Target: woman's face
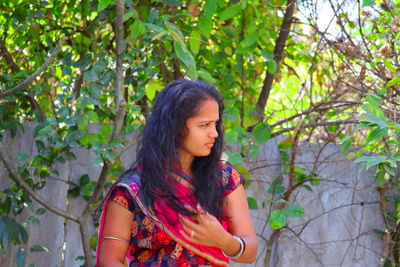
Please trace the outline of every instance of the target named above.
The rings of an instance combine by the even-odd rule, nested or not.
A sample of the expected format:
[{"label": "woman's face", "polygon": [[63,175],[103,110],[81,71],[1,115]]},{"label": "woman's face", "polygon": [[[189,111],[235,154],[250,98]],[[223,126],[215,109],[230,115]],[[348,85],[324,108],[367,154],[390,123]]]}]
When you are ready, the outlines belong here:
[{"label": "woman's face", "polygon": [[211,152],[215,140],[218,136],[216,125],[219,120],[219,107],[217,102],[213,99],[207,99],[200,104],[197,114],[194,116],[189,118],[186,123],[187,133],[186,135],[180,143],[181,145],[177,150],[178,153],[181,160],[188,160],[192,161],[196,157],[208,156]]}]

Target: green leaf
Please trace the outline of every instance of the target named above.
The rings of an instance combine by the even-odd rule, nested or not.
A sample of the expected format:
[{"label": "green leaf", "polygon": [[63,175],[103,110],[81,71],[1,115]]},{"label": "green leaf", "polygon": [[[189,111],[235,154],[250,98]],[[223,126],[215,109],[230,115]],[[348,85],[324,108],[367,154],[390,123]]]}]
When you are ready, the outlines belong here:
[{"label": "green leaf", "polygon": [[201,15],[199,19],[199,28],[202,33],[208,38],[209,38],[213,22],[212,23],[212,18],[215,13],[217,9],[217,5],[215,1],[216,0],[207,0],[204,6],[204,8]]},{"label": "green leaf", "polygon": [[90,182],[90,178],[88,174],[85,174],[81,176],[79,180],[79,185],[82,187],[89,183]]},{"label": "green leaf", "polygon": [[237,5],[230,6],[223,11],[222,12],[220,16],[220,21],[224,21],[232,18],[240,14],[242,10],[242,6],[239,4],[235,4]]},{"label": "green leaf", "polygon": [[89,70],[84,72],[84,80],[87,81],[91,82],[92,81],[97,81],[99,78],[97,71],[93,68],[92,68]]},{"label": "green leaf", "polygon": [[67,193],[68,195],[68,197],[76,197],[80,195],[80,188],[76,186],[74,187],[69,188]]},{"label": "green leaf", "polygon": [[287,217],[284,211],[285,210],[279,209],[272,211],[269,220],[270,226],[272,230],[275,230],[280,229],[285,226],[287,221]]},{"label": "green leaf", "polygon": [[275,74],[277,70],[277,65],[275,60],[274,59],[266,61],[267,69],[270,74]]},{"label": "green leaf", "polygon": [[2,202],[0,202],[0,214],[4,215],[4,216],[8,215],[11,209],[12,201],[10,197],[8,197]]},{"label": "green leaf", "polygon": [[238,165],[243,163],[243,159],[241,155],[239,154],[241,153],[235,152],[227,152],[228,156],[228,161],[233,165]]},{"label": "green leaf", "polygon": [[374,125],[376,125],[380,127],[381,128],[386,128],[388,127],[385,119],[383,119],[372,113],[368,112],[369,113],[364,113],[359,116],[360,119],[366,122],[368,122]]},{"label": "green leaf", "polygon": [[144,26],[158,34],[159,33],[169,34],[168,33],[168,31],[161,27],[157,25],[150,23],[144,23]]},{"label": "green leaf", "polygon": [[225,142],[228,143],[237,143],[239,140],[239,132],[237,130],[233,129],[229,129],[226,131],[225,138]]},{"label": "green leaf", "polygon": [[22,162],[20,161],[25,161],[29,159],[29,155],[25,153],[21,152],[17,152],[15,157],[14,160],[17,161]]},{"label": "green leaf", "polygon": [[187,72],[189,76],[192,80],[197,80],[198,78],[198,73],[195,66],[189,66],[191,67],[187,68]]},{"label": "green leaf", "polygon": [[364,98],[368,101],[368,103],[373,105],[374,106],[378,106],[379,102],[381,101],[381,97],[378,96],[374,94],[366,94],[368,95]]},{"label": "green leaf", "polygon": [[375,5],[375,0],[363,0],[362,6],[364,7],[371,6]]},{"label": "green leaf", "polygon": [[209,83],[216,83],[216,80],[212,77],[210,73],[204,69],[200,69],[198,72],[199,77],[205,81]]},{"label": "green leaf", "polygon": [[196,55],[198,54],[200,48],[201,42],[201,36],[199,32],[195,30],[194,29],[191,33],[190,38],[189,45],[190,43],[190,48],[193,54]]},{"label": "green leaf", "polygon": [[395,78],[391,80],[388,82],[387,81],[386,87],[390,87],[396,85],[400,85],[400,77],[396,77],[398,78]]},{"label": "green leaf", "polygon": [[238,109],[235,106],[231,105],[232,106],[228,106],[224,111],[223,117],[228,120],[234,122],[238,121],[240,117],[240,113]]},{"label": "green leaf", "polygon": [[92,144],[92,141],[94,141],[92,137],[93,137],[93,134],[87,133],[85,133],[85,135],[79,139],[79,142],[84,146],[88,146]]},{"label": "green leaf", "polygon": [[390,62],[386,59],[384,59],[383,61],[384,65],[393,73],[396,74],[398,74],[398,71],[397,71],[395,66]]},{"label": "green leaf", "polygon": [[308,191],[311,192],[313,192],[312,188],[308,185],[304,184],[300,186],[304,188]]},{"label": "green leaf", "polygon": [[317,186],[321,184],[319,183],[321,183],[319,179],[312,179],[314,180],[310,180],[310,184],[313,186]]},{"label": "green leaf", "polygon": [[89,182],[87,185],[86,184],[82,190],[82,197],[86,200],[88,200],[92,194],[97,184],[95,181],[93,181]]},{"label": "green leaf", "polygon": [[279,145],[278,143],[278,148],[281,149],[288,149],[292,147],[293,145],[292,139],[289,137],[287,137],[287,138],[283,140]]},{"label": "green leaf", "polygon": [[83,130],[87,129],[88,123],[89,123],[89,119],[88,116],[85,115],[80,121],[79,119],[78,125],[77,123],[78,129]]},{"label": "green leaf", "polygon": [[280,194],[281,194],[285,191],[285,187],[282,184],[282,180],[278,178],[276,179],[274,179],[272,183],[267,192],[273,195]]},{"label": "green leaf", "polygon": [[145,93],[146,95],[149,100],[153,100],[156,94],[157,90],[158,84],[154,83],[147,83],[145,87]]},{"label": "green leaf", "polygon": [[353,141],[349,135],[348,137],[346,137],[342,139],[341,138],[342,146],[342,147],[340,151],[340,155],[344,156],[351,147],[351,146],[353,143]]},{"label": "green leaf", "polygon": [[34,245],[30,248],[30,252],[49,252],[50,250],[49,248],[43,245]]},{"label": "green leaf", "polygon": [[46,213],[46,209],[44,208],[38,208],[35,213],[38,215],[44,215],[42,214]]},{"label": "green leaf", "polygon": [[288,216],[293,217],[300,217],[304,216],[304,209],[301,207],[297,205],[288,205],[283,209],[285,214]]},{"label": "green leaf", "polygon": [[265,123],[260,123],[254,127],[253,132],[254,140],[259,144],[263,144],[267,142],[271,137],[271,131],[269,126]]},{"label": "green leaf", "polygon": [[105,124],[101,126],[99,134],[95,134],[93,135],[98,137],[98,142],[104,145],[108,143],[109,138],[111,135],[113,130],[113,126],[108,124]]},{"label": "green leaf", "polygon": [[212,18],[210,17],[205,17],[201,16],[199,20],[199,28],[202,33],[203,33],[206,38],[209,38],[211,29],[212,27]]},{"label": "green leaf", "polygon": [[147,30],[143,23],[138,19],[136,19],[132,26],[130,28],[131,32],[130,36],[131,40],[135,41],[136,39],[147,32]]},{"label": "green leaf", "polygon": [[258,35],[258,31],[257,30],[255,31],[250,34],[248,34],[242,42],[242,43],[244,47],[248,47],[254,44],[257,40]]},{"label": "green leaf", "polygon": [[25,265],[25,261],[26,257],[24,248],[20,247],[22,248],[19,248],[16,254],[16,266],[19,267],[24,267]]},{"label": "green leaf", "polygon": [[260,149],[261,146],[257,144],[253,143],[254,144],[250,143],[250,146],[248,152],[249,159],[253,160],[259,153]]},{"label": "green leaf", "polygon": [[192,54],[189,52],[184,44],[182,45],[180,42],[176,41],[174,43],[174,49],[176,54],[180,61],[184,63],[184,65],[188,68],[192,67],[196,68],[196,64]]},{"label": "green leaf", "polygon": [[247,182],[249,182],[251,180],[251,176],[247,168],[242,165],[235,165],[235,167],[236,169],[245,180]]},{"label": "green leaf", "polygon": [[215,0],[207,0],[204,6],[203,13],[202,11],[202,16],[206,17],[207,18],[211,18],[213,16],[217,9],[217,4]]},{"label": "green leaf", "polygon": [[370,143],[374,141],[379,140],[386,136],[388,132],[388,129],[386,128],[377,128],[370,132],[366,141],[368,142],[366,143]]},{"label": "green leaf", "polygon": [[249,209],[254,210],[258,209],[258,205],[257,200],[251,197],[249,197],[247,198]]},{"label": "green leaf", "polygon": [[386,158],[382,157],[369,157],[369,158],[366,163],[365,166],[366,169],[368,169],[374,166],[386,161]]},{"label": "green leaf", "polygon": [[97,10],[99,12],[103,10],[109,6],[107,5],[113,4],[116,2],[113,0],[99,0]]},{"label": "green leaf", "polygon": [[175,42],[179,42],[181,45],[185,46],[184,36],[183,35],[179,27],[178,27],[174,24],[167,21],[165,21],[165,24],[168,30],[168,31],[171,35]]},{"label": "green leaf", "polygon": [[125,23],[128,19],[132,18],[136,19],[138,16],[138,14],[136,10],[132,8],[130,8],[123,16],[123,20]]},{"label": "green leaf", "polygon": [[86,113],[88,117],[91,122],[97,123],[99,122],[99,118],[97,114],[94,110],[91,110]]}]

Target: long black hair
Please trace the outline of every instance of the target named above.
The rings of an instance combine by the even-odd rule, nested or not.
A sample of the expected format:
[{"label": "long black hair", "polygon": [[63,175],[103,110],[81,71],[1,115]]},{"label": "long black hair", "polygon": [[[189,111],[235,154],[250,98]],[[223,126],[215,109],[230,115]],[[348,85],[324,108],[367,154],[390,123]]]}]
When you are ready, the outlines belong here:
[{"label": "long black hair", "polygon": [[181,144],[181,140],[187,135],[186,121],[197,114],[200,104],[209,99],[213,99],[218,103],[220,119],[217,123],[216,128],[218,135],[208,156],[194,158],[191,168],[196,197],[202,208],[220,219],[222,218],[223,202],[223,191],[221,181],[221,171],[219,167],[219,162],[223,148],[223,137],[222,114],[224,107],[221,96],[215,88],[201,81],[193,81],[182,79],[171,83],[158,93],[149,116],[147,119],[142,138],[138,148],[136,165],[141,166],[141,178],[142,190],[148,206],[153,207],[155,195],[161,195],[167,199],[174,209],[183,214],[194,215],[188,211],[177,197],[168,177],[169,172],[180,163],[177,151]]}]

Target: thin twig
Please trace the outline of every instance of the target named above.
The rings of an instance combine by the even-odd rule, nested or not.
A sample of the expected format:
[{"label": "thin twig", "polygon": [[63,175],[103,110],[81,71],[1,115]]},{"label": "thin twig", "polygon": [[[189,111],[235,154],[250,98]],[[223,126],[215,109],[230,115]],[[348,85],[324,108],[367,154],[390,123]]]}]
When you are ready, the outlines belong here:
[{"label": "thin twig", "polygon": [[18,173],[13,165],[8,159],[9,157],[5,155],[3,147],[1,143],[0,144],[0,158],[6,168],[11,175],[12,179],[17,183],[34,199],[47,209],[56,214],[70,220],[78,223],[79,221],[78,217],[75,216],[50,204],[49,203],[49,202],[45,200],[30,187],[23,179]]},{"label": "thin twig", "polygon": [[[360,122],[359,120],[353,119],[348,119],[350,120],[345,120],[329,122],[319,122],[315,123],[305,124],[299,127],[303,129],[308,128],[320,126],[336,125],[349,124],[356,124]],[[289,132],[296,129],[297,127],[294,126],[294,127],[285,128],[271,134],[271,137],[274,137],[280,135],[284,133]]]},{"label": "thin twig", "polygon": [[61,38],[58,43],[56,47],[50,56],[43,65],[30,76],[20,84],[13,88],[4,92],[0,93],[0,98],[10,95],[11,95],[29,85],[38,75],[42,73],[42,71],[50,65],[54,60],[58,54],[60,50],[62,44],[65,38]]}]

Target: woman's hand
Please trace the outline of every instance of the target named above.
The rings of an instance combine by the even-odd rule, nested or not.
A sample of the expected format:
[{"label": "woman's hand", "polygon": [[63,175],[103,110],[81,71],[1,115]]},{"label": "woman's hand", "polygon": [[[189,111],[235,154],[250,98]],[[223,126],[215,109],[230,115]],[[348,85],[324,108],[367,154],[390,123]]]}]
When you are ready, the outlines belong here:
[{"label": "woman's hand", "polygon": [[191,242],[207,246],[217,247],[221,248],[225,247],[226,243],[230,240],[231,236],[223,227],[216,217],[203,210],[198,203],[196,210],[190,207],[186,207],[196,213],[198,214],[192,217],[193,221],[187,217],[180,215],[180,220],[184,230],[180,230],[180,232],[184,238]]},{"label": "woman's hand", "polygon": [[184,229],[179,232],[189,241],[203,245],[221,248],[224,253],[231,256],[237,255],[241,249],[240,244],[232,235],[235,235],[242,238],[246,244],[246,248],[241,256],[233,259],[236,262],[251,263],[255,261],[257,254],[258,245],[248,206],[246,194],[243,185],[241,185],[225,198],[225,207],[226,215],[229,219],[228,221],[229,232],[225,230],[215,216],[207,213],[198,205],[196,209],[187,208],[198,214],[191,219],[181,216],[180,219]]}]

